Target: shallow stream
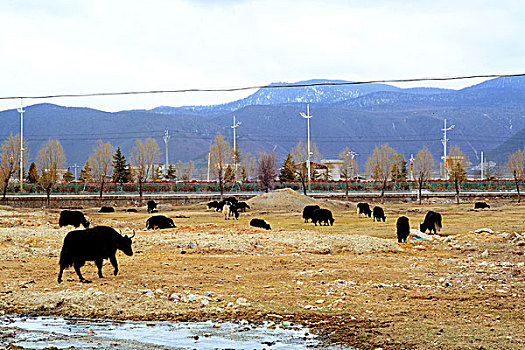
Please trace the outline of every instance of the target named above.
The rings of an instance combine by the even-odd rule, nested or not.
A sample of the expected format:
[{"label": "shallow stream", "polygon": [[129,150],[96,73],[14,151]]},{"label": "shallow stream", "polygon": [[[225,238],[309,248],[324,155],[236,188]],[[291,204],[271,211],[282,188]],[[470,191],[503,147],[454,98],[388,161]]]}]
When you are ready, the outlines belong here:
[{"label": "shallow stream", "polygon": [[270,323],[255,325],[245,322],[236,323],[196,322],[170,322],[166,321],[150,322],[81,319],[70,319],[58,317],[38,317],[4,316],[0,318],[0,345],[5,346],[11,344],[33,349],[39,349],[52,346],[62,349],[121,349],[126,350],[137,349],[141,350],[160,349],[287,349],[295,350],[316,348],[325,350],[352,348],[335,345],[329,346],[323,345],[319,339],[305,328],[296,326],[283,327]]}]

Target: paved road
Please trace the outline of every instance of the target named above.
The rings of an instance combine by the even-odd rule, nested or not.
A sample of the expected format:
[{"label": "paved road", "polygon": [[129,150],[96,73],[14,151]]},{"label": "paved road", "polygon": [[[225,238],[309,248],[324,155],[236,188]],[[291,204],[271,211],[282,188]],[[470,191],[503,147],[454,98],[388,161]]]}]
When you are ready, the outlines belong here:
[{"label": "paved road", "polygon": [[[143,198],[155,198],[159,197],[168,198],[207,198],[220,195],[218,193],[210,192],[206,192],[168,193],[160,192],[158,193],[148,193],[143,194]],[[460,192],[460,196],[468,197],[517,196],[517,192],[514,190],[512,191],[464,191]],[[99,193],[81,193],[79,194],[52,194],[51,198],[78,198],[95,199],[99,197]],[[422,191],[422,196],[427,197],[455,197],[455,191]],[[417,190],[410,191],[391,191],[385,192],[385,197],[408,197],[417,196]],[[313,197],[345,197],[345,192],[317,192],[311,191],[307,194]],[[104,193],[103,198],[122,197],[134,197],[138,198],[139,194],[135,192],[122,192],[118,193]],[[375,192],[351,191],[348,197],[376,197],[380,195],[379,191]],[[8,194],[7,198],[46,198],[46,194],[27,194]],[[257,192],[250,191],[246,192],[225,192],[223,196],[242,196],[242,197],[259,195],[264,192]],[[302,190],[297,192],[302,194]]]}]

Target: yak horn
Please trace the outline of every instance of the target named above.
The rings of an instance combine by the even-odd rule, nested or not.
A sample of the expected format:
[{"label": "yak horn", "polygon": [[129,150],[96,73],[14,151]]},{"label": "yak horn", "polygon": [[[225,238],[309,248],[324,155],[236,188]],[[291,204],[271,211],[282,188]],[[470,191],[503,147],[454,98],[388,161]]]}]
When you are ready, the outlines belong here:
[{"label": "yak horn", "polygon": [[134,237],[135,235],[135,230],[133,230],[133,234],[130,238],[130,239]]}]

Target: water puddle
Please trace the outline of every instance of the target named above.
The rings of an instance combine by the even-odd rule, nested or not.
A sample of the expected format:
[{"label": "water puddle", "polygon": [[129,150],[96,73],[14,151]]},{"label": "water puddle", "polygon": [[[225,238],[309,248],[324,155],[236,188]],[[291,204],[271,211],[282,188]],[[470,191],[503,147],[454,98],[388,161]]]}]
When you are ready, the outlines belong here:
[{"label": "water puddle", "polygon": [[10,344],[35,349],[40,349],[52,346],[62,349],[103,349],[116,348],[124,350],[183,349],[213,350],[218,349],[289,349],[294,350],[315,348],[324,350],[341,349],[353,349],[348,347],[323,345],[317,337],[309,333],[308,329],[294,326],[282,328],[277,325],[268,328],[269,324],[253,325],[246,322],[236,323],[194,322],[170,322],[166,321],[150,322],[101,320],[83,319],[70,319],[58,317],[27,317],[8,316],[0,318],[0,345],[6,346]]}]

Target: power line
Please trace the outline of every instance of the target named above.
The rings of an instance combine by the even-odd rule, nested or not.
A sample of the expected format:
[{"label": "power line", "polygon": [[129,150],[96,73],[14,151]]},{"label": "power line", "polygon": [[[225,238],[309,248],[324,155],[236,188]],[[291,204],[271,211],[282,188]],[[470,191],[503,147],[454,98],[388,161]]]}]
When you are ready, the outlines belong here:
[{"label": "power line", "polygon": [[6,96],[0,97],[0,100],[23,99],[39,99],[60,98],[83,97],[94,97],[107,96],[128,95],[151,94],[178,93],[195,92],[230,92],[260,89],[293,88],[302,87],[329,86],[337,86],[358,85],[378,83],[400,83],[430,81],[446,81],[482,78],[520,77],[525,75],[525,73],[519,73],[515,74],[487,74],[445,77],[410,78],[406,79],[372,80],[349,82],[325,82],[298,84],[287,84],[261,85],[227,88],[192,88],[169,90],[156,90],[134,91],[108,92],[83,93],[73,94],[38,95],[32,96]]}]

